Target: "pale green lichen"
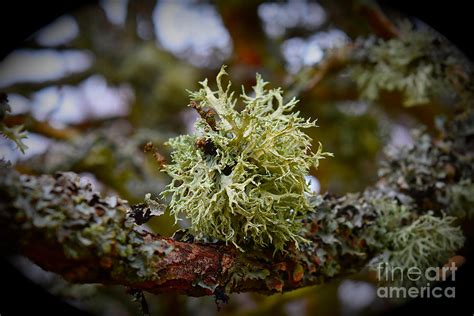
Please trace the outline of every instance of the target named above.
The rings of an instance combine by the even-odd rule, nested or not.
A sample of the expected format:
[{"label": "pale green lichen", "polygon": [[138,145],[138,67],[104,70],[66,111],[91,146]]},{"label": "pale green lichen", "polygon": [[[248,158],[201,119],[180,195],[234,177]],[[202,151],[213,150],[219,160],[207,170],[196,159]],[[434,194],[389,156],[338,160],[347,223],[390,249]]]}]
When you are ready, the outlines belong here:
[{"label": "pale green lichen", "polygon": [[[286,244],[291,241],[298,245],[305,240],[301,236],[301,219],[312,210],[307,200],[308,187],[305,178],[312,166],[317,167],[320,159],[332,155],[322,151],[321,144],[315,154],[311,150],[311,139],[301,129],[315,127],[315,122],[301,118],[298,112],[293,112],[297,99],[284,103],[281,89],[266,89],[267,84],[259,74],[251,96],[242,93],[240,100],[244,103],[239,105],[230,90],[230,82],[224,90],[221,79],[226,73],[223,67],[217,77],[217,91],[210,90],[206,79],[200,83],[202,87],[199,91],[190,93],[192,104],[204,118],[199,119],[195,126],[197,132],[193,135],[182,135],[167,142],[173,149],[172,157],[173,163],[166,166],[165,171],[173,178],[163,195],[171,196],[170,209],[177,219],[181,213],[189,220],[191,232],[198,238],[215,239],[231,243],[242,250],[249,246],[263,247],[272,245],[275,250],[283,250]],[[240,112],[236,109],[240,106],[244,106]]]},{"label": "pale green lichen", "polygon": [[392,246],[389,255],[391,261],[395,261],[398,266],[417,266],[425,269],[431,266],[439,266],[446,262],[455,251],[463,246],[465,238],[460,227],[455,226],[456,218],[451,216],[436,217],[429,213],[421,216],[411,224],[393,232],[387,234],[386,238]]},{"label": "pale green lichen", "polygon": [[461,218],[464,217],[471,219],[474,217],[474,184],[471,179],[464,179],[458,183],[453,185],[448,188],[448,197],[447,201],[451,203],[450,208],[453,214]]},{"label": "pale green lichen", "polygon": [[[390,280],[381,279],[380,282],[394,282],[398,284],[405,284],[410,283],[406,275],[410,269],[415,267],[424,271],[429,268],[440,267],[464,245],[465,238],[460,227],[456,225],[458,218],[449,215],[434,216],[432,211],[417,217],[414,212],[405,206],[392,201],[382,201],[376,210],[377,218],[375,225],[368,229],[368,236],[373,234],[373,238],[367,238],[369,246],[375,249],[379,248],[382,252],[368,265],[383,275],[396,271],[400,274]],[[423,279],[418,283],[422,284]]]},{"label": "pale green lichen", "polygon": [[[382,91],[398,91],[402,93],[404,106],[413,106],[428,103],[434,95],[439,95],[442,91],[452,94],[453,89],[459,92],[461,86],[466,83],[467,74],[470,70],[464,58],[443,38],[428,29],[417,30],[409,23],[405,23],[400,26],[401,37],[386,40],[371,38],[359,41],[359,46],[354,57],[355,65],[352,69],[352,75],[356,82],[362,97],[372,101],[377,99]],[[465,69],[460,69],[460,65],[466,64]]]},{"label": "pale green lichen", "polygon": [[6,126],[3,121],[7,113],[11,112],[10,106],[8,103],[8,99],[6,95],[2,93],[0,96],[0,135],[13,142],[14,142],[18,149],[23,153],[28,149],[27,145],[22,141],[27,138],[27,134],[22,125],[18,125],[10,127]]}]

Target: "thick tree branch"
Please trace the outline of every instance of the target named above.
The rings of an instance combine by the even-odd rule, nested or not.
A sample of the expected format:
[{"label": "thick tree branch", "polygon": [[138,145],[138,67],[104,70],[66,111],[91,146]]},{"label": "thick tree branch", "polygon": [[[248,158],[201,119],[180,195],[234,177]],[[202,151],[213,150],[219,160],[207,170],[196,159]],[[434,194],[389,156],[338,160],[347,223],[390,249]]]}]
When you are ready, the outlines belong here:
[{"label": "thick tree branch", "polygon": [[[21,252],[43,268],[60,274],[71,282],[86,283],[120,284],[155,293],[176,293],[194,296],[209,295],[223,290],[227,293],[249,291],[265,293],[284,291],[315,284],[358,271],[372,258],[384,250],[378,239],[380,210],[377,205],[395,200],[415,211],[402,225],[410,225],[429,209],[454,213],[458,208],[451,208],[461,196],[451,189],[463,187],[466,179],[472,178],[472,112],[459,117],[441,141],[433,142],[425,134],[413,149],[405,150],[388,160],[385,166],[391,168],[390,174],[384,174],[377,186],[360,194],[351,194],[338,198],[327,196],[317,203],[317,212],[308,218],[306,228],[302,233],[310,241],[299,249],[289,245],[287,254],[273,254],[271,249],[249,250],[243,253],[230,246],[218,243],[183,242],[145,232],[129,215],[130,209],[126,201],[113,197],[103,198],[74,173],[59,173],[54,176],[22,176],[6,165],[0,168],[0,188],[2,193],[0,203],[0,222],[2,240],[14,241]],[[472,194],[472,184],[464,186],[466,194]],[[434,185],[439,187],[441,182],[445,185],[443,190],[433,190]],[[425,154],[429,156],[420,161],[419,156]],[[443,174],[439,170],[450,170]]]},{"label": "thick tree branch", "polygon": [[[59,173],[55,176],[22,176],[7,167],[2,167],[1,185],[3,194],[1,207],[3,239],[18,240],[20,251],[43,268],[60,274],[71,282],[86,283],[121,284],[155,293],[176,293],[194,296],[209,295],[217,288],[225,288],[229,292],[251,291],[267,293],[296,288],[321,282],[322,272],[317,272],[320,260],[315,254],[311,256],[291,248],[289,255],[272,257],[272,251],[240,253],[233,247],[220,244],[188,243],[154,235],[140,229],[127,214],[130,209],[125,201],[115,198],[102,198],[73,173]],[[308,274],[305,278],[304,261],[308,262],[314,275]],[[359,268],[363,261],[351,262],[352,268]],[[309,224],[317,230],[317,222]]]}]

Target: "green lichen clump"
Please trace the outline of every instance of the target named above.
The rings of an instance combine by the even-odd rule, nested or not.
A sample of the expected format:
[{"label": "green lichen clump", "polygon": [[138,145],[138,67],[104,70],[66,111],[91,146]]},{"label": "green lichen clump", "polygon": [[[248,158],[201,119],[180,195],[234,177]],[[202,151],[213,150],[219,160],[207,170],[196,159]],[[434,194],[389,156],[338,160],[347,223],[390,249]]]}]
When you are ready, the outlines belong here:
[{"label": "green lichen clump", "polygon": [[[463,57],[444,39],[428,29],[416,30],[409,22],[401,25],[401,36],[388,40],[370,38],[359,42],[359,46],[354,57],[355,65],[352,70],[352,75],[356,82],[362,97],[372,101],[377,100],[382,91],[397,91],[403,93],[403,105],[408,106],[426,104],[441,92],[446,92],[449,96],[453,91],[465,90],[464,86],[467,80],[469,67]],[[465,69],[461,69],[459,65],[466,65]]]},{"label": "green lichen clump", "polygon": [[[438,267],[444,264],[463,246],[465,238],[459,224],[458,218],[443,214],[437,216],[431,211],[421,215],[416,215],[417,210],[405,205],[399,205],[395,202],[387,199],[382,199],[374,203],[376,219],[374,224],[366,230],[366,240],[369,247],[379,254],[368,266],[376,269],[380,268],[389,270],[394,268],[401,269],[401,273],[406,274],[410,268],[415,267],[425,270],[431,267]],[[398,283],[408,282],[407,278],[392,280]]]},{"label": "green lichen clump", "polygon": [[311,138],[301,130],[314,127],[316,122],[304,119],[292,110],[297,102],[296,98],[284,103],[281,89],[266,89],[267,83],[258,74],[252,95],[246,95],[244,90],[240,99],[244,107],[241,111],[237,110],[237,101],[230,90],[230,82],[224,90],[221,79],[226,73],[223,67],[217,77],[217,91],[210,90],[206,80],[200,83],[202,87],[199,91],[190,93],[192,106],[202,115],[195,125],[195,135],[182,135],[167,142],[173,149],[172,158],[173,164],[166,166],[165,170],[173,179],[163,194],[171,197],[170,208],[176,219],[183,213],[190,222],[190,230],[199,239],[214,239],[233,244],[242,250],[246,247],[263,247],[272,245],[277,250],[282,250],[290,240],[297,245],[305,240],[301,235],[301,219],[312,210],[305,194],[310,192],[305,177],[312,166],[317,167],[320,159],[332,155],[322,151],[321,144],[315,154],[311,150]]}]

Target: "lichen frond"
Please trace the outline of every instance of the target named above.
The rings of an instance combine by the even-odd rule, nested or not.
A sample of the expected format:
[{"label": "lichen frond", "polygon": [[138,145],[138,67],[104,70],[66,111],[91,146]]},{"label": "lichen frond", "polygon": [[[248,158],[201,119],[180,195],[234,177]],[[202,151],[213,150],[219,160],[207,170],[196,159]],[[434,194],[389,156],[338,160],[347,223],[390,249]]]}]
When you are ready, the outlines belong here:
[{"label": "lichen frond", "polygon": [[243,91],[240,98],[244,107],[242,111],[237,110],[237,100],[231,90],[230,81],[224,89],[222,78],[227,74],[223,66],[217,77],[217,91],[211,90],[206,80],[200,82],[202,89],[190,93],[192,103],[202,117],[196,122],[196,135],[185,135],[169,140],[168,144],[173,148],[172,163],[164,169],[173,178],[163,195],[171,196],[170,209],[177,219],[183,213],[190,222],[190,229],[199,238],[210,238],[232,243],[242,250],[248,246],[264,247],[272,245],[277,250],[283,250],[285,245],[291,241],[297,245],[302,242],[300,219],[311,210],[305,194],[310,193],[305,178],[312,166],[318,167],[319,160],[332,155],[322,151],[321,145],[315,154],[311,150],[311,138],[301,130],[315,126],[315,121],[306,120],[293,110],[297,102],[296,98],[284,103],[282,89],[266,89],[267,84],[259,74],[251,96]]}]

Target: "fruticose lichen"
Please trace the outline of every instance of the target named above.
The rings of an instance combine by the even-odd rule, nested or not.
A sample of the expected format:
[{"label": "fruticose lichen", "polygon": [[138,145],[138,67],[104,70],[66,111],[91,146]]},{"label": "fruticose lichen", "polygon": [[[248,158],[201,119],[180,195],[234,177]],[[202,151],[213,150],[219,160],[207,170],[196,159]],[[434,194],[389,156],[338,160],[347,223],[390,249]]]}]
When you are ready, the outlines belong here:
[{"label": "fruticose lichen", "polygon": [[[376,212],[377,216],[375,224],[366,231],[367,245],[379,253],[369,265],[373,269],[383,268],[381,270],[397,268],[405,275],[410,268],[415,267],[425,270],[431,267],[439,267],[446,263],[464,244],[465,238],[461,229],[458,225],[458,218],[447,215],[436,216],[430,211],[420,216],[415,215],[415,210],[403,205],[398,205],[395,201],[382,200],[377,203]],[[407,282],[406,278],[397,278],[392,281],[399,283]]]},{"label": "fruticose lichen", "polygon": [[[199,239],[214,239],[231,243],[240,248],[273,246],[275,250],[282,250],[290,240],[298,246],[304,239],[301,235],[301,219],[312,210],[307,199],[309,188],[305,178],[312,166],[317,167],[320,160],[332,154],[323,152],[320,144],[316,153],[311,152],[311,139],[301,130],[315,126],[315,122],[303,119],[293,110],[298,101],[294,99],[284,103],[282,89],[266,89],[267,83],[258,74],[252,95],[248,95],[243,91],[240,99],[243,104],[238,104],[230,90],[231,82],[223,89],[222,78],[226,73],[223,66],[217,77],[217,91],[210,90],[206,79],[200,83],[202,87],[199,91],[191,92],[191,105],[202,115],[195,125],[196,133],[192,135],[182,135],[167,142],[173,149],[172,158],[173,163],[166,166],[165,171],[173,178],[163,195],[171,196],[170,209],[177,219],[183,213],[190,222],[190,230]],[[243,105],[241,112],[236,108]]]},{"label": "fruticose lichen", "polygon": [[[447,45],[445,39],[428,29],[415,29],[409,22],[400,26],[401,36],[387,40],[371,38],[359,41],[357,52],[354,57],[355,65],[352,70],[352,75],[356,82],[362,97],[372,101],[378,99],[380,91],[400,91],[403,95],[403,105],[412,106],[428,103],[434,95],[439,95],[440,91],[452,94],[453,89],[461,94],[468,90],[464,86],[468,81],[468,72],[470,68],[462,56],[451,45]],[[465,68],[461,69],[460,65],[466,64]]]}]

